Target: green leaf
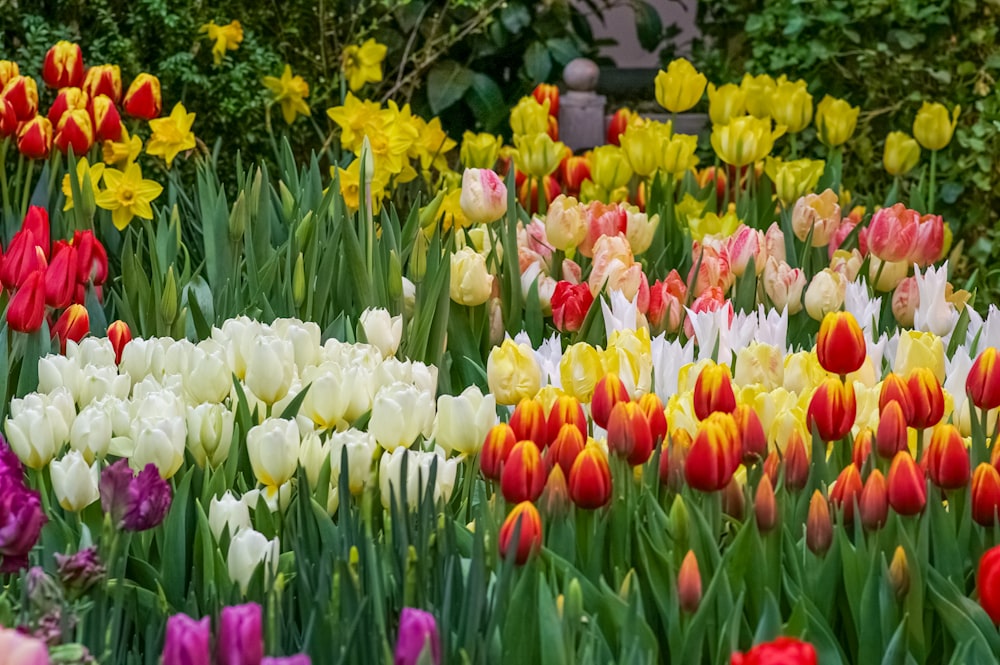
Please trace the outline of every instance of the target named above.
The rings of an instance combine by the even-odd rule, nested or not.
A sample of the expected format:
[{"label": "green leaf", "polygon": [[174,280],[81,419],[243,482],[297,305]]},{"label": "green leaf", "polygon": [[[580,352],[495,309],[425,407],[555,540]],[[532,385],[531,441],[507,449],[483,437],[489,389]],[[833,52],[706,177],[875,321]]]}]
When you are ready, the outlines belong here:
[{"label": "green leaf", "polygon": [[500,88],[492,78],[485,74],[477,72],[473,74],[471,84],[465,94],[465,99],[477,119],[488,132],[501,126],[507,117],[507,107]]},{"label": "green leaf", "polygon": [[528,9],[525,5],[516,3],[506,3],[500,14],[500,20],[504,27],[511,33],[516,34],[531,23],[531,15]]},{"label": "green leaf", "polygon": [[436,64],[430,71],[427,78],[427,92],[428,100],[432,113],[437,114],[449,107],[462,98],[473,82],[475,73],[456,62],[449,59]]},{"label": "green leaf", "polygon": [[662,20],[658,11],[654,6],[644,0],[635,0],[632,5],[635,13],[635,25],[639,43],[645,51],[654,51],[659,45],[663,38],[663,27]]},{"label": "green leaf", "polygon": [[547,80],[552,68],[552,62],[547,49],[543,43],[539,42],[533,42],[528,47],[524,55],[524,62],[525,72],[528,78],[534,82],[543,82]]}]

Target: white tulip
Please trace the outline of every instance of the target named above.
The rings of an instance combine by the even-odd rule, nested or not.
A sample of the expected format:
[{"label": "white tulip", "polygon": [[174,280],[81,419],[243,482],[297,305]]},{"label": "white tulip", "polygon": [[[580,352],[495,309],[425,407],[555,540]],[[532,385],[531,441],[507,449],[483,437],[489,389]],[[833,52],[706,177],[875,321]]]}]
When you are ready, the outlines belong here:
[{"label": "white tulip", "polygon": [[382,388],[376,395],[373,402],[369,430],[384,449],[390,452],[400,447],[408,448],[420,434],[427,435],[433,425],[434,415],[434,400],[430,393],[421,391],[412,385],[398,382]]},{"label": "white tulip", "polygon": [[112,420],[107,410],[97,403],[93,403],[84,407],[76,417],[70,430],[70,445],[72,449],[81,453],[88,464],[106,455],[113,435]]},{"label": "white tulip", "polygon": [[208,519],[210,528],[217,541],[221,539],[224,528],[228,525],[231,540],[240,530],[251,527],[248,507],[242,500],[235,498],[231,491],[226,491],[224,495],[220,498],[213,497],[210,502]]},{"label": "white tulip", "polygon": [[222,404],[214,403],[207,403],[187,408],[187,446],[198,465],[204,467],[207,462],[213,469],[224,463],[228,457],[232,441],[235,418],[234,414]]},{"label": "white tulip", "polygon": [[297,319],[278,319],[273,322],[272,327],[277,335],[290,341],[294,350],[295,365],[300,373],[308,367],[314,366],[320,362],[321,338],[321,331],[319,325],[313,322],[304,322]]},{"label": "white tulip", "polygon": [[138,383],[148,376],[152,376],[158,380],[163,375],[163,365],[164,347],[155,339],[134,338],[126,344],[123,350],[120,368],[121,373],[128,376],[132,384]]},{"label": "white tulip", "polygon": [[130,458],[130,465],[138,471],[143,469],[147,464],[152,463],[156,466],[162,478],[168,479],[174,475],[183,463],[186,438],[186,430],[184,417],[172,415],[158,418],[141,418],[133,421],[131,438],[134,444],[134,449]]},{"label": "white tulip", "polygon": [[99,485],[99,466],[97,462],[88,465],[80,451],[72,450],[61,459],[52,461],[50,465],[50,471],[53,488],[59,503],[66,511],[76,512],[82,510],[100,498]]},{"label": "white tulip", "polygon": [[443,454],[436,452],[413,451],[402,448],[398,448],[390,453],[383,454],[380,461],[379,483],[383,507],[390,508],[393,496],[398,503],[404,498],[403,491],[402,467],[404,456],[407,460],[407,469],[405,493],[406,506],[411,510],[416,509],[426,492],[433,468],[436,465],[433,495],[435,501],[441,500],[448,501],[453,491],[458,463],[457,458],[446,460]]},{"label": "white tulip", "polygon": [[182,377],[186,375],[194,363],[192,356],[195,347],[193,343],[185,338],[178,340],[173,340],[165,347],[163,359],[163,370],[164,376],[177,376]]},{"label": "white tulip", "polygon": [[336,363],[326,362],[321,365],[307,369],[303,376],[303,381],[310,386],[300,408],[300,413],[310,418],[320,429],[332,429],[342,422],[351,400],[351,386],[345,382],[343,369]]},{"label": "white tulip", "polygon": [[387,309],[379,308],[368,308],[361,314],[360,323],[368,343],[376,347],[384,358],[394,356],[401,340],[403,320],[401,316],[391,317]]},{"label": "white tulip", "polygon": [[185,392],[191,404],[220,403],[230,394],[233,385],[231,372],[222,351],[211,353],[200,347],[193,347],[190,352],[190,362],[186,372],[182,377]]},{"label": "white tulip", "polygon": [[302,437],[302,441],[298,455],[298,463],[305,471],[310,488],[315,489],[318,484],[319,476],[326,458],[329,454],[330,447],[329,442],[324,442],[317,433],[313,432]]},{"label": "white tulip", "polygon": [[484,396],[478,387],[471,386],[457,396],[443,395],[438,398],[434,437],[436,442],[447,450],[463,454],[475,454],[480,450],[489,431],[498,422],[495,397],[491,394]]},{"label": "white tulip", "polygon": [[79,342],[67,341],[66,356],[76,361],[79,366],[93,365],[99,367],[113,367],[117,369],[116,356],[113,346],[107,337],[92,337],[88,336]]},{"label": "white tulip", "polygon": [[329,442],[329,454],[331,462],[331,485],[335,487],[339,484],[344,449],[347,453],[348,475],[350,492],[355,495],[359,495],[371,480],[372,474],[372,461],[376,448],[376,443],[373,434],[352,428],[344,431],[331,434]]},{"label": "white tulip", "polygon": [[58,413],[54,413],[52,419],[48,417],[51,410],[42,395],[30,394],[20,400],[14,400],[11,405],[11,417],[6,420],[5,429],[10,446],[21,461],[30,468],[41,469],[50,462],[64,441],[54,432],[53,425],[60,428],[62,421]]},{"label": "white tulip", "polygon": [[83,373],[80,365],[77,360],[62,355],[50,354],[38,359],[38,372],[39,378],[38,393],[49,393],[59,387],[64,387],[69,390],[75,401],[79,401],[81,386],[83,378]]},{"label": "white tulip", "polygon": [[120,375],[115,367],[98,367],[91,364],[83,368],[78,403],[84,406],[107,395],[111,395],[123,399],[128,398],[132,382],[129,375]]},{"label": "white tulip", "polygon": [[276,418],[272,418],[250,429],[246,437],[246,445],[252,468],[258,481],[267,486],[278,487],[293,477],[297,468],[300,443],[299,433],[295,421]]},{"label": "white tulip", "polygon": [[155,384],[149,377],[136,387],[134,396],[130,406],[130,412],[133,419],[149,419],[165,417],[186,417],[186,408],[177,392],[172,391]]},{"label": "white tulip", "polygon": [[268,541],[264,535],[250,527],[239,530],[233,537],[230,544],[227,561],[231,580],[239,585],[241,592],[245,594],[253,574],[262,562],[266,566],[265,579],[269,580],[275,574],[280,553],[278,538]]},{"label": "white tulip", "polygon": [[249,355],[246,359],[246,370],[245,383],[255,396],[267,404],[274,404],[286,395],[293,379],[295,369],[294,358],[294,350],[291,342],[272,336],[259,336],[252,341]]}]

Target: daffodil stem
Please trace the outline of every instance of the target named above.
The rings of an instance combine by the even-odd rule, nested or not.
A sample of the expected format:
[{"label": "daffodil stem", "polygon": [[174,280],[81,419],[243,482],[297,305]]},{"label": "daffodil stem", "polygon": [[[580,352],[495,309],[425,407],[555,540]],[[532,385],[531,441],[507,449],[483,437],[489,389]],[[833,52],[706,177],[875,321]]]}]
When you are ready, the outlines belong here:
[{"label": "daffodil stem", "polygon": [[931,151],[930,168],[928,195],[926,203],[927,211],[929,214],[933,214],[936,200],[936,170],[937,152],[939,152],[935,150]]}]

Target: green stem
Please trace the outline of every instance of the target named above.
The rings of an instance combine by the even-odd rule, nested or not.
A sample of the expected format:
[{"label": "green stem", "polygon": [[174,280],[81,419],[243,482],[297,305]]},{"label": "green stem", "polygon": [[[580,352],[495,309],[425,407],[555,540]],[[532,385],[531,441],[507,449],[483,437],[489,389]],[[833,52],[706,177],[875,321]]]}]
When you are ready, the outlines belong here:
[{"label": "green stem", "polygon": [[931,151],[929,185],[928,198],[926,202],[927,210],[928,214],[933,214],[936,200],[936,169],[937,151]]},{"label": "green stem", "polygon": [[21,195],[21,205],[20,214],[22,220],[27,213],[28,205],[30,199],[31,187],[33,172],[34,160],[29,158],[26,172]]}]

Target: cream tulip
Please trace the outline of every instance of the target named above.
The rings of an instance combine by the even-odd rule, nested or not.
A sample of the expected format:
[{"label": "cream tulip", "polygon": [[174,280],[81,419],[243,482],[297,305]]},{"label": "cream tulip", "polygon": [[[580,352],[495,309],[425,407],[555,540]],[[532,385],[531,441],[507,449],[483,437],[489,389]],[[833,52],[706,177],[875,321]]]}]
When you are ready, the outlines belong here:
[{"label": "cream tulip", "polygon": [[49,467],[53,488],[60,506],[68,511],[79,512],[100,498],[99,485],[100,475],[97,461],[88,465],[80,451],[72,450],[60,459],[52,461]]},{"label": "cream tulip", "polygon": [[297,469],[300,444],[300,437],[298,427],[295,421],[276,418],[269,418],[260,425],[251,428],[246,435],[246,445],[252,468],[257,480],[263,485],[277,488],[293,477]]}]

